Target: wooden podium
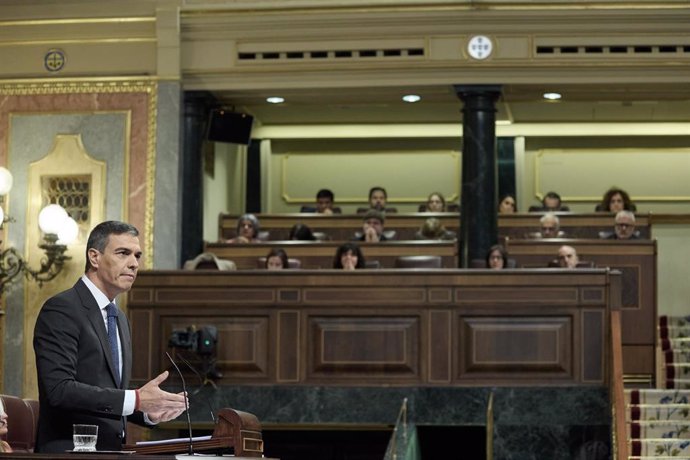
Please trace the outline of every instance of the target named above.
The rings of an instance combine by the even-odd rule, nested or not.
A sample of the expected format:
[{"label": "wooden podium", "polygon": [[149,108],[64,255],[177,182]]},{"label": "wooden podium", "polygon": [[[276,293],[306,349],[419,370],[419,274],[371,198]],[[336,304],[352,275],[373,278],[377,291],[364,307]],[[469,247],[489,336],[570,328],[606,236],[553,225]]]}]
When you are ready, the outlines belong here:
[{"label": "wooden podium", "polygon": [[[224,451],[233,449],[235,457],[259,458],[263,456],[263,442],[260,421],[252,414],[228,408],[224,408],[218,411],[214,430],[211,439],[193,442],[193,452]],[[136,451],[136,454],[183,454],[189,451],[189,440],[147,445],[125,445],[124,450]]]}]

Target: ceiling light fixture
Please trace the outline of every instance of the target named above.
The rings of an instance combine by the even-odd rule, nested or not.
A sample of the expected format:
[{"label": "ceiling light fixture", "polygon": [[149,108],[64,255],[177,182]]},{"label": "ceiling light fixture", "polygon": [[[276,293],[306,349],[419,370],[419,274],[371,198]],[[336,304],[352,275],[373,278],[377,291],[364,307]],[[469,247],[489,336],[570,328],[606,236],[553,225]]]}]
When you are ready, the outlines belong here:
[{"label": "ceiling light fixture", "polygon": [[282,97],[277,96],[267,97],[266,101],[273,104],[279,104],[284,102],[286,100]]},{"label": "ceiling light fixture", "polygon": [[543,94],[543,98],[554,101],[557,100],[561,99],[561,97],[562,97],[560,93],[552,92],[548,92]]},{"label": "ceiling light fixture", "polygon": [[419,95],[411,94],[407,94],[409,95],[404,95],[402,98],[402,100],[409,103],[413,103],[417,102],[421,100],[421,98]]}]

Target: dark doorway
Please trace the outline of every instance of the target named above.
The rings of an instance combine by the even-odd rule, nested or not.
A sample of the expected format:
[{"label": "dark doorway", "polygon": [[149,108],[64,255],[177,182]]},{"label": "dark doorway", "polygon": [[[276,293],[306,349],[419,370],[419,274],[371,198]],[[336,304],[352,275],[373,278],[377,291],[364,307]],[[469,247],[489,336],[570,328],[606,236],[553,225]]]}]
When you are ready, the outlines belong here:
[{"label": "dark doorway", "polygon": [[486,430],[484,426],[418,426],[417,429],[421,456],[422,460],[442,459],[447,460],[486,460]]},{"label": "dark doorway", "polygon": [[386,449],[392,430],[296,430],[272,430],[263,428],[264,454],[267,457],[279,458],[283,460],[382,460],[385,454]]}]

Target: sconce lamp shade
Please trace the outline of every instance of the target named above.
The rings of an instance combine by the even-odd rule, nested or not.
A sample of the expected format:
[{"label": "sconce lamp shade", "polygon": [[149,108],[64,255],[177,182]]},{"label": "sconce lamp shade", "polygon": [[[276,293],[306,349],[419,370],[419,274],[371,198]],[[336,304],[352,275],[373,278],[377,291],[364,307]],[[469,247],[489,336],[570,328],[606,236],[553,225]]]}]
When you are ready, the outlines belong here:
[{"label": "sconce lamp shade", "polygon": [[68,215],[64,208],[56,204],[49,204],[40,211],[38,218],[39,226],[43,233],[57,235],[63,226],[63,222],[68,219]]},{"label": "sconce lamp shade", "polygon": [[0,167],[0,196],[4,196],[11,190],[13,183],[13,179],[12,175],[10,171],[4,167]]},{"label": "sconce lamp shade", "polygon": [[79,232],[79,228],[77,223],[72,217],[68,217],[63,221],[62,228],[57,232],[58,238],[57,244],[69,245],[76,240]]},{"label": "sconce lamp shade", "polygon": [[0,225],[1,227],[4,222],[4,211],[2,207],[0,205]]}]

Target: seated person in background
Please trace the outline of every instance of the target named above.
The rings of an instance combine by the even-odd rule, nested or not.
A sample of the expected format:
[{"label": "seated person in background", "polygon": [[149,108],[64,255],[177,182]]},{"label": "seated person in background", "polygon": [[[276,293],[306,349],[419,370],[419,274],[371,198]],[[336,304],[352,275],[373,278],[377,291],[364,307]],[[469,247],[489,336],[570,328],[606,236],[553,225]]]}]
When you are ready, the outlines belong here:
[{"label": "seated person in background", "polygon": [[441,193],[437,192],[433,192],[428,196],[426,204],[420,205],[418,210],[421,212],[447,212],[445,197]]},{"label": "seated person in background", "polygon": [[456,233],[448,230],[442,225],[440,220],[436,218],[430,218],[425,220],[421,228],[415,234],[415,239],[420,240],[452,240],[456,239]]},{"label": "seated person in background", "polygon": [[[8,432],[8,416],[5,411],[1,398],[0,401],[0,437],[5,437]],[[12,449],[8,443],[0,438],[0,453],[11,453]]]},{"label": "seated person in background", "polygon": [[569,207],[562,204],[561,198],[559,194],[550,190],[544,197],[541,202],[541,206],[532,206],[529,208],[529,212],[544,212],[569,211]]},{"label": "seated person in background", "polygon": [[639,235],[635,231],[635,215],[630,211],[622,210],[617,213],[615,217],[614,232],[606,237],[608,239],[617,239],[621,240],[638,239]]},{"label": "seated person in background", "polygon": [[382,212],[397,213],[397,209],[390,207],[386,207],[387,199],[387,193],[385,188],[379,186],[375,186],[370,189],[369,194],[369,208],[358,208],[356,213],[360,214],[365,213],[373,209]]},{"label": "seated person in background", "polygon": [[183,269],[188,270],[206,269],[225,270],[236,270],[236,264],[230,260],[218,258],[215,254],[209,252],[205,252],[198,255],[193,259],[187,260],[183,265]]},{"label": "seated person in background", "polygon": [[350,242],[338,247],[334,260],[333,268],[347,270],[352,270],[365,268],[365,260],[361,250],[357,244]]},{"label": "seated person in background", "polygon": [[486,267],[490,269],[498,270],[502,269],[507,268],[508,264],[508,254],[505,248],[501,245],[497,244],[490,247],[486,257]]},{"label": "seated person in background", "polygon": [[534,236],[537,238],[559,238],[564,237],[564,232],[560,231],[560,221],[558,217],[554,213],[550,212],[543,215],[540,219],[540,232],[537,232]]},{"label": "seated person in background", "polygon": [[561,246],[558,251],[558,263],[559,267],[564,268],[576,268],[579,262],[579,258],[576,251],[574,247],[568,246]]},{"label": "seated person in background", "polygon": [[376,242],[387,241],[387,237],[383,234],[385,219],[384,214],[378,210],[371,209],[363,216],[363,230],[361,235],[355,235],[355,239],[359,241],[372,242]]},{"label": "seated person in background", "polygon": [[289,268],[288,257],[285,251],[281,248],[273,248],[268,254],[266,258],[265,268],[268,270],[280,270]]},{"label": "seated person in background", "polygon": [[226,243],[248,243],[257,242],[260,229],[260,224],[258,218],[252,214],[244,214],[238,218],[235,237],[226,241]]},{"label": "seated person in background", "polygon": [[516,201],[513,195],[509,194],[506,194],[500,197],[498,208],[498,214],[509,214],[516,213],[517,211]]},{"label": "seated person in background", "polygon": [[332,191],[328,189],[322,189],[317,192],[316,199],[316,207],[302,206],[300,210],[301,213],[317,213],[329,215],[334,214],[339,214],[343,211],[338,207],[334,207],[334,195]]},{"label": "seated person in background", "polygon": [[622,210],[636,212],[636,207],[632,202],[627,192],[617,187],[611,187],[604,195],[601,203],[598,204],[595,209],[596,212],[609,212],[616,213]]},{"label": "seated person in background", "polygon": [[316,240],[316,239],[311,229],[307,225],[299,223],[301,224],[295,224],[291,229],[289,235],[289,240],[312,241]]}]

